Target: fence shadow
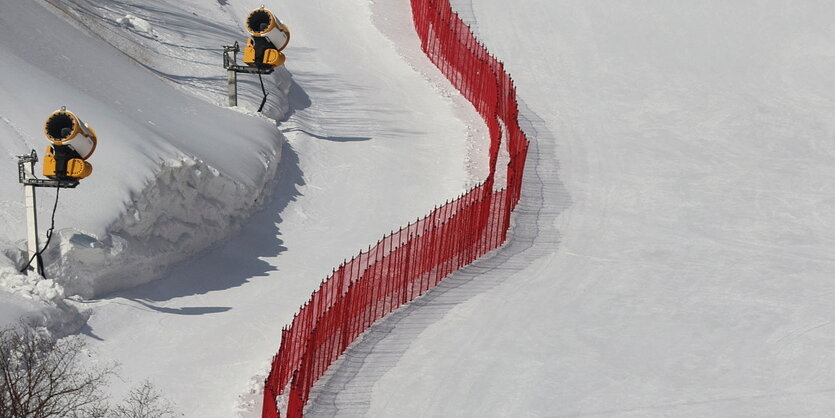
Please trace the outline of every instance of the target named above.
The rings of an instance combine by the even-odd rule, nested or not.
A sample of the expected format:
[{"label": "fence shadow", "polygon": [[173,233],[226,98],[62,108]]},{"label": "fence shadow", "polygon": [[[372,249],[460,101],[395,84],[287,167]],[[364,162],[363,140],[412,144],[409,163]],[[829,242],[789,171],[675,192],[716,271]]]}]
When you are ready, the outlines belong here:
[{"label": "fence shadow", "polygon": [[[489,173],[485,181],[453,201],[440,206],[424,218],[382,238],[377,244],[342,265],[323,283],[282,332],[281,344],[265,383],[262,417],[300,417],[316,382],[345,350],[375,322],[435,287],[446,278],[439,289],[420,299],[441,306],[433,315],[440,315],[462,297],[449,289],[469,289],[468,282],[478,286],[490,285],[490,281],[473,279],[499,269],[514,268],[515,257],[531,248],[541,233],[540,217],[545,213],[545,189],[539,182],[512,220],[517,224],[512,242],[476,265],[464,269],[451,279],[446,277],[506,242],[513,212],[521,198],[523,173],[532,169],[540,182],[546,177],[557,179],[556,173],[536,173],[536,167],[526,169],[526,158],[530,144],[521,126],[515,87],[503,64],[490,54],[453,10],[447,0],[411,0],[415,28],[423,50],[429,58],[475,108],[485,121],[490,134]],[[500,146],[505,146],[509,161],[500,176],[507,184],[495,185]],[[390,321],[414,317],[419,304],[401,309]],[[384,326],[378,326],[377,336],[386,334]],[[528,118],[528,129],[540,128]],[[554,230],[552,246],[558,244],[558,234]],[[461,292],[465,300],[476,293]],[[367,338],[371,342],[377,339],[372,331]],[[521,258],[517,269],[526,262]],[[534,218],[519,220],[524,215]]]},{"label": "fence shadow", "polygon": [[374,324],[353,344],[343,354],[314,385],[305,415],[311,417],[333,417],[368,416],[372,401],[373,387],[385,374],[397,365],[416,337],[429,327],[445,317],[451,310],[476,296],[484,294],[536,261],[553,253],[560,244],[560,235],[555,225],[556,218],[571,205],[571,199],[559,177],[560,162],[556,157],[556,139],[541,118],[520,101],[520,123],[533,141],[528,154],[521,199],[513,215],[512,226],[506,244],[447,277],[424,295],[405,305]]}]

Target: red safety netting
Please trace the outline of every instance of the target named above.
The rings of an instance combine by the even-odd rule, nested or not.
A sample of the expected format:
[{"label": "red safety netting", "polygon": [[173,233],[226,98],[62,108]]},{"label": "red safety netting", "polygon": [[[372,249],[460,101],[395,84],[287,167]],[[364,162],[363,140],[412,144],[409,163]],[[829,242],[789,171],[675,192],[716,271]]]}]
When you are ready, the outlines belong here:
[{"label": "red safety netting", "polygon": [[[515,88],[502,63],[489,54],[451,7],[448,0],[411,0],[414,23],[426,55],[474,106],[487,124],[491,140],[489,154],[490,171],[485,182],[456,199],[437,208],[424,218],[389,235],[338,268],[325,280],[282,332],[281,344],[265,383],[262,418],[300,417],[314,383],[357,337],[376,321],[435,286],[446,276],[501,245],[506,239],[511,212],[520,198],[522,175],[529,142],[518,124],[518,109]],[[494,184],[500,147],[504,142],[509,157],[505,186],[497,191]]]}]

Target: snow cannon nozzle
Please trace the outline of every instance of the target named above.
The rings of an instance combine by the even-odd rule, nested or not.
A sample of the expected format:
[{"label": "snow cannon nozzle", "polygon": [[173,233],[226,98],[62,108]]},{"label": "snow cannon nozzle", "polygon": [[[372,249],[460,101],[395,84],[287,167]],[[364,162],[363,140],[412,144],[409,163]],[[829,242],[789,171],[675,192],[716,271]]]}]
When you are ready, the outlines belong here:
[{"label": "snow cannon nozzle", "polygon": [[78,180],[89,176],[92,172],[92,165],[85,161],[93,154],[97,144],[97,137],[92,127],[84,123],[74,114],[63,108],[54,112],[47,117],[44,127],[45,136],[52,143],[47,148],[44,160],[43,175],[49,178],[59,180]]},{"label": "snow cannon nozzle", "polygon": [[263,8],[259,8],[251,12],[248,16],[246,22],[247,30],[254,36],[262,36],[270,30],[278,26],[278,22],[274,15],[268,10]]},{"label": "snow cannon nozzle", "polygon": [[290,36],[288,27],[283,23],[270,11],[264,8],[259,8],[251,11],[246,20],[246,28],[251,35],[256,38],[264,38],[273,44],[274,49],[281,51],[286,47]]},{"label": "snow cannon nozzle", "polygon": [[54,145],[59,146],[68,146],[78,153],[80,157],[85,160],[91,156],[95,148],[97,140],[95,133],[90,126],[84,123],[75,115],[71,112],[63,109],[53,112],[47,119],[44,126],[45,137]]},{"label": "snow cannon nozzle", "polygon": [[63,111],[58,111],[50,115],[45,123],[45,130],[47,138],[52,142],[61,142],[64,140],[70,140],[77,133],[77,129],[75,119],[69,112]]},{"label": "snow cannon nozzle", "polygon": [[288,27],[275,17],[273,13],[263,7],[254,10],[247,16],[246,25],[247,31],[252,35],[244,49],[244,64],[262,70],[268,70],[284,64],[286,58],[282,52],[289,42],[290,32]]}]

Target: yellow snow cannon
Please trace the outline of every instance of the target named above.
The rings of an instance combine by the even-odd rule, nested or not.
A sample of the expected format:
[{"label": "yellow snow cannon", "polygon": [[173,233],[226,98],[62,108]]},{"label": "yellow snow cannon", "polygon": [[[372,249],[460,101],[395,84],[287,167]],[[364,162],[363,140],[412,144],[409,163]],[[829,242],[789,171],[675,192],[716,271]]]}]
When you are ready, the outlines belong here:
[{"label": "yellow snow cannon", "polygon": [[44,130],[46,137],[53,145],[47,147],[43,167],[43,175],[51,179],[66,180],[78,180],[88,177],[92,172],[93,166],[86,161],[93,153],[97,144],[96,134],[92,127],[84,123],[71,112],[63,108],[52,113],[46,120]]},{"label": "yellow snow cannon", "polygon": [[274,68],[284,64],[286,57],[281,51],[286,47],[290,39],[290,32],[288,27],[276,18],[272,12],[262,7],[254,10],[248,15],[246,22],[246,28],[252,36],[247,42],[244,52],[243,60],[247,65],[262,68]]}]

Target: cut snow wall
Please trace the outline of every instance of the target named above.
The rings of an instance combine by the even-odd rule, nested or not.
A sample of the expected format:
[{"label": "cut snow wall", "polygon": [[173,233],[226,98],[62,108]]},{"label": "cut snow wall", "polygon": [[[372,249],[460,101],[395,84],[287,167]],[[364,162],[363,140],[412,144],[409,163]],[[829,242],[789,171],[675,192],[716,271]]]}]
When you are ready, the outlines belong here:
[{"label": "cut snow wall", "polygon": [[265,167],[263,176],[256,186],[248,186],[235,181],[202,161],[187,157],[163,164],[156,176],[139,192],[134,195],[122,215],[107,227],[107,235],[100,239],[72,229],[63,229],[56,234],[57,243],[50,246],[43,258],[50,261],[46,267],[47,277],[55,278],[64,288],[67,295],[75,294],[90,298],[145,283],[162,276],[170,265],[188,258],[237,231],[245,220],[269,197],[280,159],[280,147],[272,154],[263,156]]}]

